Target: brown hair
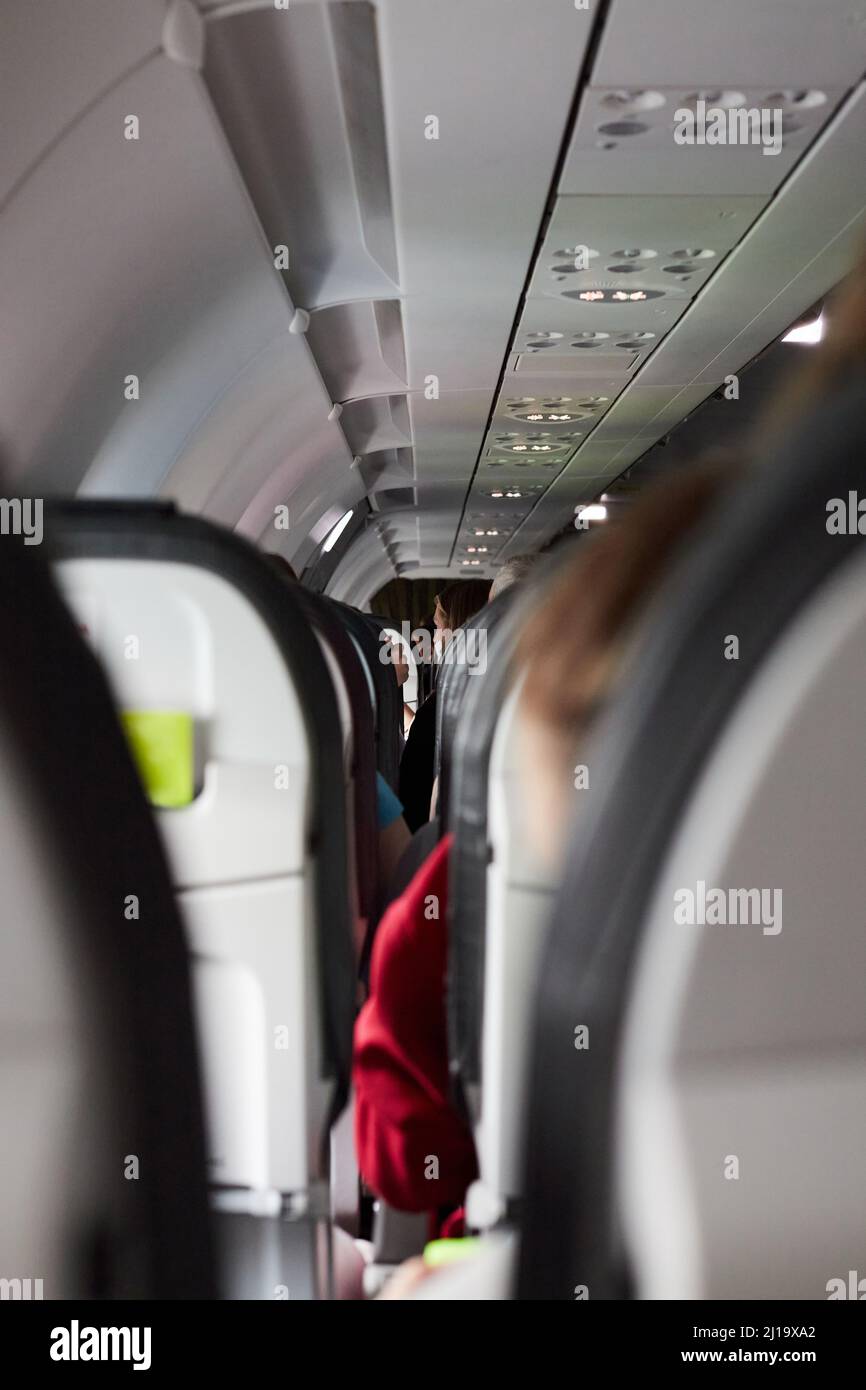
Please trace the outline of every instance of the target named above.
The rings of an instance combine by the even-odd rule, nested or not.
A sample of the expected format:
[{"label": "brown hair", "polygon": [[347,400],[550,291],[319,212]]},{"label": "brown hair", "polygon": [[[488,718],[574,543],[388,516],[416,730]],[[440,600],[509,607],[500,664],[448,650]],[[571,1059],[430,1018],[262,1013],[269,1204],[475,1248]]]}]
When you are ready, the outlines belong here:
[{"label": "brown hair", "polygon": [[484,607],[488,599],[490,582],[478,580],[457,580],[446,584],[437,596],[437,600],[447,619],[447,628],[452,632],[463,626],[466,622]]},{"label": "brown hair", "polygon": [[285,579],[298,582],[298,577],[294,569],[285,557],[280,554],[273,552],[267,552],[267,558],[273,568],[277,569]]},{"label": "brown hair", "polygon": [[706,514],[733,473],[730,463],[715,461],[670,475],[649,486],[626,511],[578,545],[574,556],[558,576],[537,610],[526,620],[516,648],[516,665],[527,673],[521,699],[525,713],[561,733],[575,736],[589,720],[599,699],[606,692],[621,637],[651,595],[685,537]]}]

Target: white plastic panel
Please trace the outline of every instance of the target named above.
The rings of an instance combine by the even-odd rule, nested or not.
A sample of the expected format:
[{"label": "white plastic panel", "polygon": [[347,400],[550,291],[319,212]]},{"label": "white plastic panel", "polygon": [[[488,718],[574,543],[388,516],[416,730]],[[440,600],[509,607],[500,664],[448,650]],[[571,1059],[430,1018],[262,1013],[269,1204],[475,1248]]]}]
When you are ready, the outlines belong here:
[{"label": "white plastic panel", "polygon": [[[136,560],[70,560],[58,565],[58,581],[106,670],[120,709],[188,712],[196,724],[199,796],[187,807],[156,812],[176,885],[186,887],[251,880],[305,871],[310,766],[305,727],[299,701],[272,638],[260,617],[240,593],[220,577],[190,565]],[[285,768],[286,789],[278,784],[277,769]]]},{"label": "white plastic panel", "polygon": [[210,1180],[223,1186],[305,1193],[319,1168],[317,1148],[326,1111],[327,1089],[319,1079],[321,1051],[314,991],[315,963],[311,933],[303,926],[308,909],[308,888],[302,877],[183,893],[180,898],[192,951],[198,963],[195,973],[210,1136]]}]

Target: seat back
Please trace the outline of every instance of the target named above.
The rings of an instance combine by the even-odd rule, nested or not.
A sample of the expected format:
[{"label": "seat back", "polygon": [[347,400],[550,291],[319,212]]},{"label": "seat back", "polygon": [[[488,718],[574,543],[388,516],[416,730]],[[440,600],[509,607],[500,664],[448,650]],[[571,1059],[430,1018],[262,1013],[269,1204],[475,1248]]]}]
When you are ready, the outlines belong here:
[{"label": "seat back", "polygon": [[815,594],[790,625],[740,701],[692,794],[647,917],[629,994],[618,1083],[617,1151],[620,1183],[615,1203],[638,1296],[648,1298],[826,1298],[831,1280],[866,1267],[863,1178],[866,1161],[866,1013],[863,1006],[866,953],[861,904],[866,900],[866,858],[862,851],[866,751],[862,712],[866,694],[866,557],[861,548]]},{"label": "seat back", "polygon": [[448,935],[448,990],[447,1003],[450,1064],[458,1102],[477,1116],[477,1090],[481,1077],[481,1022],[483,1003],[484,943],[488,857],[488,794],[489,762],[495,728],[510,682],[509,657],[516,632],[515,609],[511,609],[487,645],[487,668],[483,677],[467,681],[454,739],[448,799],[453,812],[454,845],[449,873]]},{"label": "seat back", "polygon": [[0,1164],[4,1177],[0,1211],[4,1298],[207,1298],[215,1296],[216,1277],[207,1204],[203,1113],[186,949],[161,848],[105,682],[35,553],[8,536],[0,544],[0,641],[5,665],[0,690],[0,873],[4,889],[0,943]]},{"label": "seat back", "polygon": [[318,632],[336,661],[351,713],[351,752],[348,770],[351,786],[351,819],[358,908],[361,917],[369,921],[376,911],[379,897],[378,863],[375,718],[364,660],[342,622],[331,600],[298,586],[297,596],[311,623]]},{"label": "seat back", "polygon": [[[512,682],[513,653],[520,631],[566,557],[555,552],[515,591],[507,590],[487,607],[486,664],[483,675],[465,678],[459,708],[452,704],[447,731],[443,725],[445,757],[449,767],[447,798],[455,840],[451,867],[449,901],[449,981],[448,1002],[449,1054],[458,1099],[477,1119],[481,1076],[481,1045],[485,990],[485,934],[489,920],[487,897],[492,853],[489,824],[491,753],[495,735]],[[498,869],[506,876],[497,882],[507,883],[512,842],[506,817],[499,849]],[[502,762],[503,777],[512,778],[511,765]]]},{"label": "seat back", "polygon": [[480,1030],[480,1068],[475,1109],[479,1180],[470,1191],[466,1212],[471,1225],[483,1228],[509,1218],[516,1210],[520,1199],[525,1090],[539,953],[554,900],[556,877],[536,854],[537,837],[526,821],[528,803],[520,787],[519,684],[510,689],[497,720],[490,753],[487,818],[489,850],[485,878]]},{"label": "seat back", "polygon": [[[833,535],[827,526],[829,500],[856,494],[866,439],[861,382],[828,402],[739,487],[659,593],[628,674],[589,751],[594,788],[571,834],[566,871],[544,949],[529,1086],[524,1213],[518,1291],[522,1298],[572,1298],[575,1286],[587,1287],[592,1298],[619,1296],[631,1287],[622,1248],[623,1215],[616,1202],[618,1068],[638,954],[650,908],[692,795],[728,724],[793,624],[863,543],[855,530]],[[790,962],[774,985],[761,958],[761,977],[772,991],[767,1017],[746,976],[756,949],[778,949],[778,940],[746,934],[741,950],[701,939],[700,959],[728,989],[724,999],[715,999],[705,1035],[692,1010],[706,995],[707,974],[689,975],[696,943],[680,940],[671,990],[690,978],[698,994],[659,1014],[665,1061],[703,1068],[694,1051],[717,1049],[729,1076],[736,1039],[718,1026],[726,1003],[734,1021],[747,1017],[750,1040],[760,1046],[754,1086],[740,1073],[730,1141],[718,1162],[743,1146],[770,1202],[760,1118],[748,1106],[766,1081],[771,1053],[779,1062],[786,1051],[778,990],[795,981],[796,1000],[803,998],[802,968],[821,948],[805,939],[801,914],[808,899],[799,878],[794,883],[792,946],[780,948]],[[765,749],[780,749],[779,730],[763,726],[756,744],[753,725],[749,793],[758,792],[765,818],[759,834],[736,787],[734,800],[744,813],[739,833],[717,800],[704,859],[692,858],[689,871],[734,872],[727,855],[741,846],[740,888],[781,886],[762,882],[762,855],[774,874],[791,870],[778,841],[792,826],[787,807],[772,804],[754,778],[764,776]],[[671,1154],[689,1152],[692,1166],[681,1173],[692,1194],[700,1123],[721,1142],[700,1103],[685,1114],[694,1091],[681,1073],[674,1093],[654,1088],[654,1112]],[[823,825],[816,800],[802,804],[827,869],[837,861],[822,845],[827,836],[847,834],[842,820]],[[774,1218],[772,1239],[760,1260],[784,1292],[786,1252]],[[819,1012],[809,1003],[804,1064],[821,1070]],[[836,919],[831,925],[834,952],[850,950],[848,930]],[[678,1109],[694,1130],[681,1144],[670,1137]],[[853,1035],[846,995],[837,1042]],[[717,1289],[721,1285],[722,1243],[712,1250]],[[579,1026],[588,1046],[562,1045]],[[797,1158],[785,1168],[784,1185],[797,1181]],[[704,1225],[722,1239],[718,1210]],[[653,1034],[651,1053],[658,1077],[660,1044]],[[719,1107],[731,1096],[723,1083],[713,1097]],[[790,1132],[810,1121],[800,1108]],[[725,1206],[743,1186],[730,1182]],[[762,1296],[775,1296],[769,1281]]]},{"label": "seat back", "polygon": [[[348,1091],[355,980],[349,904],[343,758],[339,708],[322,650],[294,593],[259,553],[226,531],[164,509],[90,504],[65,505],[52,518],[61,584],[107,671],[120,709],[146,715],[182,712],[194,727],[194,783],[180,803],[156,811],[195,962],[196,997],[208,1099],[210,1175],[222,1209],[255,1218],[284,1211],[309,1221],[299,1260],[287,1277],[295,1296],[318,1293],[319,1254],[314,1222],[327,1218],[327,1138]],[[252,1259],[263,1230],[253,1220],[251,1239],[241,1236],[239,1257]]]},{"label": "seat back", "polygon": [[488,639],[510,605],[512,594],[506,591],[491,603],[487,604],[458,631],[452,644],[453,659],[447,651],[437,679],[437,718],[435,768],[439,780],[438,805],[445,832],[451,827],[452,812],[449,806],[452,754],[457,727],[469,683],[483,679],[486,670]]},{"label": "seat back", "polygon": [[377,769],[392,789],[396,789],[402,748],[402,698],[390,656],[390,643],[387,637],[387,624],[345,604],[332,600],[334,608],[347,630],[351,633],[364,659],[372,688],[376,730]]}]

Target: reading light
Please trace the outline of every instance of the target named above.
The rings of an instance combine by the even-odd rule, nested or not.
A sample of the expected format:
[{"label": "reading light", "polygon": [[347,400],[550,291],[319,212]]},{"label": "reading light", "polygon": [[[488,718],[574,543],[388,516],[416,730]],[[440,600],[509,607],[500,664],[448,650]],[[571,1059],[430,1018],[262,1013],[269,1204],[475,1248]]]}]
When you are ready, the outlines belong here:
[{"label": "reading light", "polygon": [[605,521],[607,518],[607,507],[601,504],[590,504],[580,510],[578,517],[581,522],[598,521]]},{"label": "reading light", "polygon": [[816,344],[822,341],[824,334],[824,316],[822,312],[816,319],[796,327],[783,336],[782,341],[804,344]]},{"label": "reading light", "polygon": [[323,544],[323,552],[327,553],[331,551],[340,537],[354,514],[354,510],[352,509],[345,513],[335,525],[329,533]]}]

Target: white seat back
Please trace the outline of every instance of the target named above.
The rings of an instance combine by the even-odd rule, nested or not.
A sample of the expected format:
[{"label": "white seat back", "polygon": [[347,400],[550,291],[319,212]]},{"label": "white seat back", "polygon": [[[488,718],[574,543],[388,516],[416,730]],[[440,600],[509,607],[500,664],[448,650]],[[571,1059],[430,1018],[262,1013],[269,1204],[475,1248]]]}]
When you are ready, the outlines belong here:
[{"label": "white seat back", "polygon": [[155,810],[196,962],[196,986],[210,1120],[211,1179],[222,1187],[304,1194],[318,1173],[318,1153],[329,1091],[322,1078],[321,1035],[316,985],[316,936],[309,847],[310,754],[302,711],[289,674],[265,624],[243,595],[218,575],[188,564],[145,560],[74,559],[61,562],[59,576],[72,608],[84,623],[123,711],[179,711],[191,715],[195,725],[197,795],[187,806]]},{"label": "white seat back", "polygon": [[476,1133],[480,1179],[470,1194],[470,1217],[473,1225],[488,1225],[505,1214],[510,1204],[520,1195],[524,1108],[521,1101],[524,1089],[539,952],[551,910],[555,879],[533,850],[533,840],[526,823],[527,801],[519,784],[518,685],[507,695],[497,722],[490,757],[487,819],[490,854],[487,870],[480,1092]]}]

